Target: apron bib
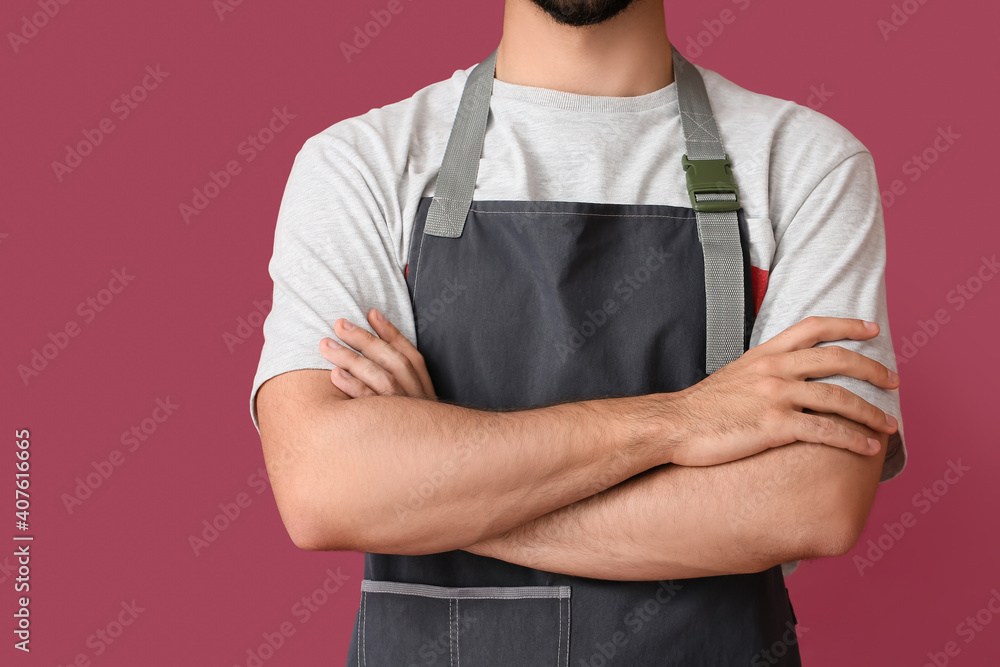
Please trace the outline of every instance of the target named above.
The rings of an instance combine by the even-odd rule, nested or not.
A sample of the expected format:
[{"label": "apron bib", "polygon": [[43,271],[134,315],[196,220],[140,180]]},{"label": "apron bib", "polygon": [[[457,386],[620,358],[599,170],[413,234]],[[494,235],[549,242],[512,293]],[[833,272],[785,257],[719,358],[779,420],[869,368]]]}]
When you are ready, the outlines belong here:
[{"label": "apron bib", "polygon": [[[674,68],[687,154],[683,160],[693,207],[542,201],[472,201],[495,71],[496,50],[469,74],[433,197],[422,197],[417,210],[406,275],[417,327],[417,342],[440,400],[480,409],[509,410],[596,398],[680,391],[698,382],[747,350],[754,313],[747,227],[700,73],[674,50]],[[366,554],[362,595],[346,664],[386,667],[429,665],[584,667],[618,664],[633,667],[752,665],[800,666],[793,614],[779,565],[761,573],[660,581],[608,581],[541,571],[458,550],[425,556]]]}]

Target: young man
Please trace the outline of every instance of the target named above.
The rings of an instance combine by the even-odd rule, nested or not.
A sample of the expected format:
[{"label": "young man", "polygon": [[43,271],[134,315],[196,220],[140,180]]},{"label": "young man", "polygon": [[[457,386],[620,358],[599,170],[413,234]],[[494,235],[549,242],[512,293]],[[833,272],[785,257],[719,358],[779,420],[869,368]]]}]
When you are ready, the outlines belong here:
[{"label": "young man", "polygon": [[276,287],[251,403],[278,506],[292,540],[303,549],[366,551],[365,574],[348,664],[594,665],[613,659],[627,665],[799,664],[795,621],[782,576],[798,559],[840,555],[853,548],[870,510],[878,483],[898,474],[905,461],[884,283],[885,245],[872,156],[848,131],[812,110],[744,90],[713,72],[694,67],[671,49],[660,0],[507,0],[502,41],[485,60],[399,102],[338,123],[308,140],[295,161],[280,211],[270,271]]}]

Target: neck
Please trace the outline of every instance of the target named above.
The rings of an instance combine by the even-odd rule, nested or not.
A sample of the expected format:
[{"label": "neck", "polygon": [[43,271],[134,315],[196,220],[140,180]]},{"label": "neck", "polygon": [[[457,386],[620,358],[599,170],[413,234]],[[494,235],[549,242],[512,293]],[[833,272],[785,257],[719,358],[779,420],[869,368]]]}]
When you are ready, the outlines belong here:
[{"label": "neck", "polygon": [[624,12],[600,24],[580,27],[559,24],[530,0],[507,0],[504,13],[503,34],[497,51],[496,78],[507,83],[538,87],[579,94],[624,97],[644,95],[673,83],[671,47],[666,33],[663,6],[661,0],[638,0]]}]

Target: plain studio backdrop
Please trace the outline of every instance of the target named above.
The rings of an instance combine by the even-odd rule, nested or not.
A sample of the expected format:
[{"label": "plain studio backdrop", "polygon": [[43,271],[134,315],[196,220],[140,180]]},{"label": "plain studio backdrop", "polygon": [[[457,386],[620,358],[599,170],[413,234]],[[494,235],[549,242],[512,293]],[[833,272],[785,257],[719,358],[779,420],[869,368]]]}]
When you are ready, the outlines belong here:
[{"label": "plain studio backdrop", "polygon": [[[306,139],[338,121],[404,98],[485,58],[500,39],[503,1],[427,0],[274,3],[210,0],[140,3],[117,0],[7,0],[0,9],[3,129],[0,144],[4,212],[0,224],[4,455],[0,459],[0,541],[0,613],[4,618],[3,665],[339,665],[344,658],[359,597],[361,554],[298,551],[280,523],[247,405],[272,287],[267,271],[278,207],[293,158]],[[904,474],[881,487],[866,533],[850,556],[804,564],[789,580],[806,665],[992,665],[1000,652],[1000,560],[996,388],[1000,234],[995,211],[997,68],[997,3],[902,0],[821,2],[706,0],[665,4],[670,38],[687,57],[751,90],[813,106],[843,124],[871,150],[878,168],[888,242],[887,288],[910,459]],[[34,535],[29,562],[31,653],[14,649],[19,576],[14,535]],[[20,429],[30,429],[31,477],[28,531],[16,528],[15,468]]]}]

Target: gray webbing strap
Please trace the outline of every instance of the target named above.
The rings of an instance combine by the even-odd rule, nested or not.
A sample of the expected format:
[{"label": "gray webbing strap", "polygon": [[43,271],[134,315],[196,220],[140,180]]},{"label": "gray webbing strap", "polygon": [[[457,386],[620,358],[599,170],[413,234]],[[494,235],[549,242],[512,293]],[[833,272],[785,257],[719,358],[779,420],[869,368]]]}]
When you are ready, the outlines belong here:
[{"label": "gray webbing strap", "polygon": [[[736,211],[739,207],[738,196],[721,138],[700,72],[673,49],[673,61],[680,115],[686,150],[684,163],[704,256],[707,316],[707,340],[706,369],[710,374],[743,354],[744,346],[744,266]],[[479,169],[490,106],[497,54],[496,50],[472,70],[465,85],[448,142],[424,229],[427,235],[454,238],[461,236],[471,204]]]},{"label": "gray webbing strap", "polygon": [[424,232],[430,235],[456,238],[461,236],[471,204],[476,183],[486,130],[495,73],[496,49],[488,57],[473,69],[466,82],[445,152],[432,201],[426,218]]},{"label": "gray webbing strap", "polygon": [[[741,356],[744,350],[744,276],[743,255],[736,211],[739,207],[738,196],[720,134],[700,72],[674,49],[673,60],[679,110],[686,151],[684,163],[704,256],[707,324],[706,371],[710,374]],[[699,170],[707,175],[700,178]]]},{"label": "gray webbing strap", "polygon": [[674,78],[677,84],[678,104],[688,159],[725,159],[725,153],[721,138],[700,72],[674,48],[673,53]]}]

